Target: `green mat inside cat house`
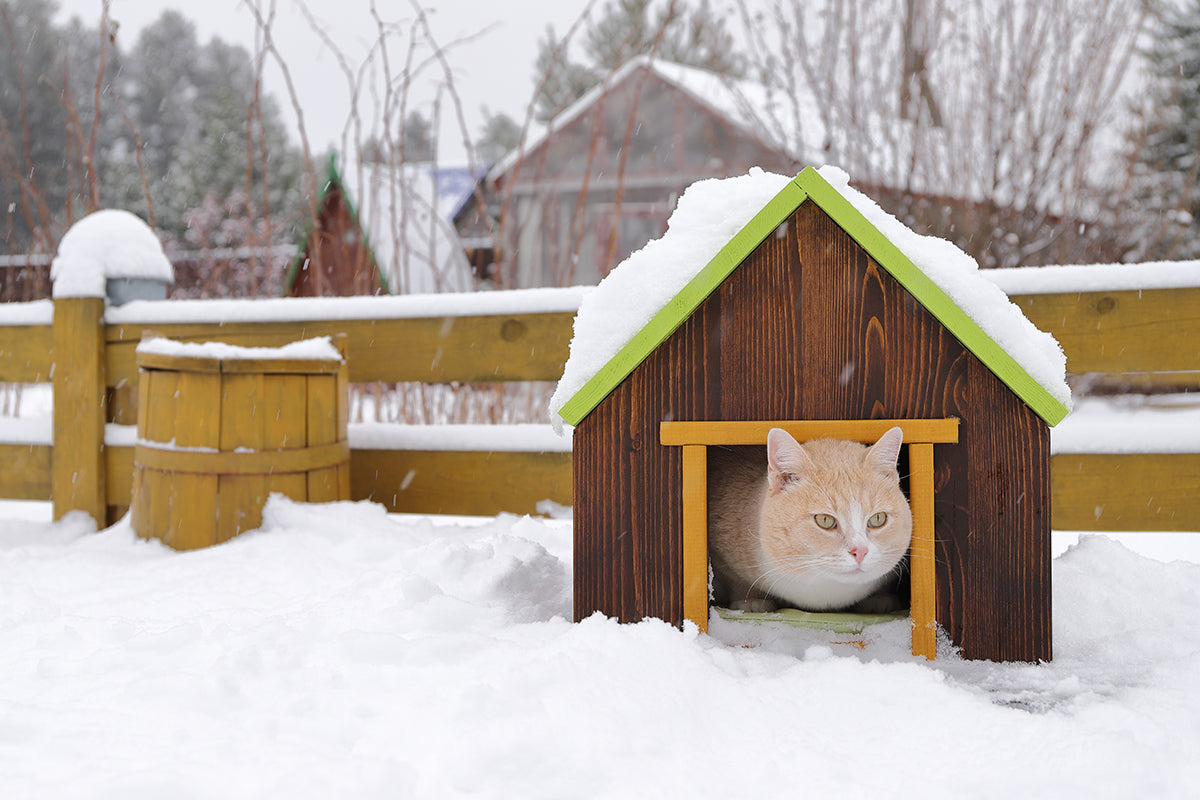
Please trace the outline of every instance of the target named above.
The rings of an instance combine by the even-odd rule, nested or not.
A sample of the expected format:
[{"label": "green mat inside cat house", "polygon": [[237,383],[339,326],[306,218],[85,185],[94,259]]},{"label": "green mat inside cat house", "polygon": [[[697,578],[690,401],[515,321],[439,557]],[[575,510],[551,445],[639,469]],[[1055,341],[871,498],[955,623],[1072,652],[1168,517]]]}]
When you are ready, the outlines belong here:
[{"label": "green mat inside cat house", "polygon": [[[705,448],[788,424],[809,431],[863,431],[862,442],[895,422],[927,436],[919,451],[932,509],[930,617],[965,658],[1033,662],[1051,659],[1050,431],[1071,409],[1064,357],[1055,339],[1035,328],[968,256],[946,241],[917,235],[850,186],[845,172],[826,166],[791,178],[753,170],[746,176],[697,182],[682,195],[665,234],[619,264],[580,305],[568,363],[551,403],[551,413],[573,427],[574,613],[577,620],[598,612],[627,622],[656,617],[680,626],[689,618],[705,629],[707,572],[697,561],[694,528],[704,512]],[[918,448],[907,435],[899,470],[906,475]],[[701,443],[679,447],[681,429]]]}]

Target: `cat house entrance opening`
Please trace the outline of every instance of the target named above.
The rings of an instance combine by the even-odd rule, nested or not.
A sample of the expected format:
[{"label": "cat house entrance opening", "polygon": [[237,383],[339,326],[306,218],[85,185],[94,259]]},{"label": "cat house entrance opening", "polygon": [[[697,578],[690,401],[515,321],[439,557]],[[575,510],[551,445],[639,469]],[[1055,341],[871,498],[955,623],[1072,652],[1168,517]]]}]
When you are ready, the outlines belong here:
[{"label": "cat house entrance opening", "polygon": [[660,443],[682,448],[682,580],[684,617],[697,625],[701,631],[707,631],[708,615],[707,446],[765,445],[770,429],[781,428],[800,442],[822,438],[846,439],[872,444],[891,427],[901,427],[909,456],[909,502],[912,515],[912,538],[909,553],[911,576],[910,613],[913,625],[912,653],[932,659],[936,652],[936,586],[934,548],[934,444],[958,442],[958,419],[926,420],[748,421],[673,421],[660,423]]}]

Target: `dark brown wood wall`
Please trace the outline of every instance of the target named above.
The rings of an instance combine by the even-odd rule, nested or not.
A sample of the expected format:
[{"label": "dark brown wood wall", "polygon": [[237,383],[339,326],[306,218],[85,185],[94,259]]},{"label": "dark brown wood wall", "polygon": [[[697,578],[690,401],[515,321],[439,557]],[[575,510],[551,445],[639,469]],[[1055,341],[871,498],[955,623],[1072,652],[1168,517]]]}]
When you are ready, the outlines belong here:
[{"label": "dark brown wood wall", "polygon": [[784,235],[769,237],[701,307],[576,428],[574,437],[575,547],[575,617],[599,611],[628,622],[654,616],[678,625],[682,623],[680,451],[658,445],[658,423],[663,420],[961,418],[960,443],[935,446],[938,619],[967,658],[1034,661],[1051,657],[1049,428],[812,202],[804,202],[789,220]]},{"label": "dark brown wood wall", "polygon": [[376,295],[383,292],[375,262],[362,237],[362,232],[357,221],[346,204],[342,188],[334,187],[326,194],[321,208],[301,255],[303,260],[288,288],[288,295],[295,297]]}]

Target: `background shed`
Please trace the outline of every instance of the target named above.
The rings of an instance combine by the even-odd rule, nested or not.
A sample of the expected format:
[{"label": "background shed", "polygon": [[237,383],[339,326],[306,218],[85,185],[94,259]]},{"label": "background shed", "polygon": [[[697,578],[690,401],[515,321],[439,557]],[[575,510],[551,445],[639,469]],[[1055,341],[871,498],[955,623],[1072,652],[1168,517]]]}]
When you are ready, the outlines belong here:
[{"label": "background shed", "polygon": [[285,278],[282,293],[294,296],[337,296],[474,291],[477,281],[448,215],[462,205],[473,184],[454,171],[443,177],[428,163],[391,164],[380,162],[363,162],[347,176],[332,156],[316,206],[316,218],[307,230]]}]

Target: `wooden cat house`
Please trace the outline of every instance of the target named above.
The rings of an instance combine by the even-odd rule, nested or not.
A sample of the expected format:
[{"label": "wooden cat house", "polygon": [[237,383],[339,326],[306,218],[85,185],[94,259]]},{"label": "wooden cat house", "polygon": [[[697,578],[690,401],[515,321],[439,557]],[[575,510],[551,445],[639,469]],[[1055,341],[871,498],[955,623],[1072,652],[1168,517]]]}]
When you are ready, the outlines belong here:
[{"label": "wooden cat house", "polygon": [[[935,655],[935,622],[968,659],[1037,661],[1051,658],[1050,430],[1070,409],[1062,354],[1054,340],[1039,331],[952,244],[916,235],[851,188],[838,169],[807,169],[792,180],[760,173],[692,187],[681,199],[677,216],[690,204],[693,229],[681,223],[616,269],[580,308],[572,354],[551,407],[574,428],[574,613],[578,620],[598,611],[626,622],[653,616],[680,625],[688,618],[705,630],[709,614],[706,530],[706,451],[711,446],[763,444],[770,426],[785,427],[801,440],[829,436],[871,441],[896,423],[906,430],[901,462],[915,522],[910,559],[915,654]],[[622,331],[624,310],[657,291],[666,299],[650,300],[649,319]],[[724,219],[719,206],[725,196],[748,221]],[[720,246],[691,240],[717,235]]]}]

